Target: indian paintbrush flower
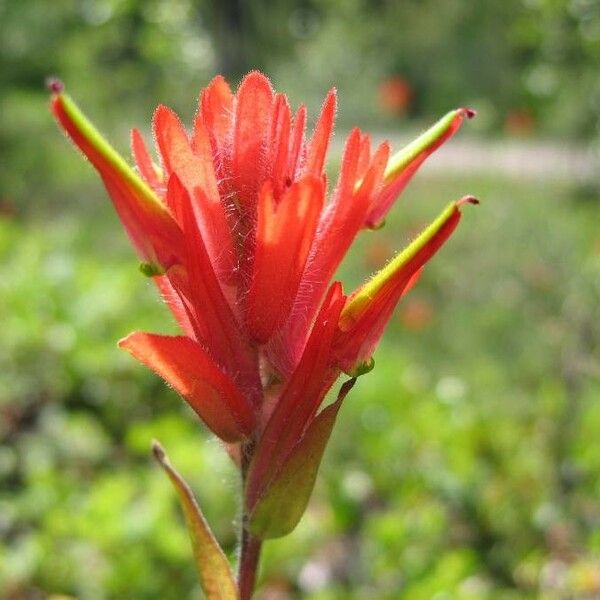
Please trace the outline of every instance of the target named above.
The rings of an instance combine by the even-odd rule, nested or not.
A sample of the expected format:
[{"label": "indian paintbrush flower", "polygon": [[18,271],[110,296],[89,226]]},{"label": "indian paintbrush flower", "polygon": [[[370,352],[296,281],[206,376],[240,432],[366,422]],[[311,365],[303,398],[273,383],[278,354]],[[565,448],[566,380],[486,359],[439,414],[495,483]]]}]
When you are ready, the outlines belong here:
[{"label": "indian paintbrush flower", "polygon": [[[354,128],[346,142],[337,183],[331,187],[324,169],[336,111],[336,90],[329,91],[310,139],[306,137],[306,109],[302,105],[293,116],[286,95],[274,92],[267,77],[256,71],[245,76],[235,95],[222,77],[215,77],[202,92],[190,133],[172,110],[160,105],[154,113],[153,132],[159,159],[156,163],[137,129],[130,136],[135,168],[115,152],[58,84],[52,84],[51,109],[62,127],[98,171],[142,263],[142,271],[153,279],[182,330],[179,336],[134,332],[118,344],[162,377],[181,394],[210,430],[220,438],[244,473],[244,529],[249,539],[263,539],[287,534],[295,527],[308,502],[320,461],[342,401],[357,377],[372,368],[374,351],[400,298],[414,285],[422,268],[456,229],[463,203],[477,201],[469,196],[451,203],[413,242],[362,286],[347,296],[333,276],[359,231],[380,228],[394,201],[426,158],[475,113],[467,109],[453,110],[406,148],[391,156],[387,141],[372,149],[369,136]],[[351,376],[334,403],[322,409],[323,399],[342,372]],[[242,598],[250,592],[240,584]]]}]

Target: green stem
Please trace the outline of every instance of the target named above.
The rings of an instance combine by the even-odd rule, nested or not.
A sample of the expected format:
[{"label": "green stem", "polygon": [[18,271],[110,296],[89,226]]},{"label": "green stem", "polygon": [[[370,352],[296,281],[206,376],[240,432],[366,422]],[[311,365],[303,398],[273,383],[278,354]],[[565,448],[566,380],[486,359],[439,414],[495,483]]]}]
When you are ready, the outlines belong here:
[{"label": "green stem", "polygon": [[[239,600],[251,600],[254,591],[262,543],[260,539],[254,537],[247,529],[247,524],[249,516],[247,510],[245,502],[245,498],[243,498],[243,506],[241,524],[240,554],[238,574],[238,582]],[[244,490],[247,471],[250,463],[254,447],[254,444],[251,442],[242,447],[241,458],[242,488],[242,495]]]},{"label": "green stem", "polygon": [[258,539],[252,536],[244,527],[242,531],[241,551],[239,569],[238,580],[239,600],[251,600],[255,586],[257,572],[261,549],[262,542]]}]

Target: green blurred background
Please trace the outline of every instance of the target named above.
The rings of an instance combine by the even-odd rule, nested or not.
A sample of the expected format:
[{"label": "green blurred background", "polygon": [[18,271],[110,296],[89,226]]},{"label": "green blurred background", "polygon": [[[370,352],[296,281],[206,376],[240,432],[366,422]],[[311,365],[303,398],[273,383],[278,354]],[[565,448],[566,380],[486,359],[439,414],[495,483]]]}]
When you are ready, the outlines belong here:
[{"label": "green blurred background", "polygon": [[158,102],[173,106],[190,124],[199,90],[218,71],[236,82],[249,68],[262,68],[295,104],[305,100],[314,116],[329,86],[337,86],[341,101],[330,172],[334,174],[346,131],[355,123],[398,146],[450,108],[471,104],[480,116],[428,162],[402,197],[383,231],[363,234],[340,274],[348,290],[381,265],[449,200],[470,192],[483,199],[480,208],[466,210],[460,229],[399,308],[376,355],[377,368],[359,382],[343,408],[309,510],[292,537],[267,543],[261,578],[261,599],[600,599],[600,164],[600,3],[596,0],[345,0],[213,0],[1,0],[0,19],[0,599],[185,599],[198,597],[189,547],[172,488],[148,457],[151,438],[159,438],[194,488],[226,551],[234,555],[238,482],[227,457],[183,403],[157,378],[116,348],[115,341],[136,328],[173,333],[175,327],[149,281],[143,278],[97,176],[64,139],[48,114],[44,77],[57,74],[120,150],[127,152],[129,126],[145,129]]}]

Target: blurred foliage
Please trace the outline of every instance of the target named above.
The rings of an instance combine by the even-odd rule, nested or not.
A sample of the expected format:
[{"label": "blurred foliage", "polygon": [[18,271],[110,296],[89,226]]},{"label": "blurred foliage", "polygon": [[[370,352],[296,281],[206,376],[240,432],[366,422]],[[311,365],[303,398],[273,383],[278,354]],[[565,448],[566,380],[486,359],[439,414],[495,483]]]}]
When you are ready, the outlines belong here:
[{"label": "blurred foliage", "polygon": [[[363,279],[433,215],[442,201],[470,189],[486,199],[481,207],[466,211],[461,229],[398,310],[372,373],[360,380],[343,409],[309,512],[293,536],[267,544],[262,579],[263,592],[315,598],[391,598],[430,599],[593,598],[600,594],[600,421],[598,348],[600,344],[600,241],[595,223],[596,204],[578,200],[571,185],[528,185],[477,177],[467,179],[422,176],[413,183],[384,230],[363,235],[341,274],[348,289]],[[60,593],[82,598],[197,598],[190,548],[170,485],[148,458],[151,438],[160,439],[198,494],[203,507],[228,552],[234,553],[237,478],[224,451],[202,431],[194,415],[155,377],[117,349],[114,341],[136,328],[170,332],[175,328],[149,281],[141,276],[108,204],[98,201],[89,213],[43,221],[4,218],[0,223],[0,312],[4,315],[0,367],[0,596],[20,600]]]},{"label": "blurred foliage", "polygon": [[[600,110],[600,5],[594,0],[419,1],[365,0],[198,1],[186,0],[53,0],[0,0],[0,315],[0,597],[15,600],[70,596],[81,598],[198,598],[189,545],[172,489],[148,458],[151,438],[159,438],[194,489],[227,552],[234,555],[237,477],[226,455],[173,392],[116,348],[116,340],[137,328],[171,333],[176,329],[148,279],[143,278],[94,173],[60,137],[46,109],[45,76],[55,74],[124,152],[129,126],[147,124],[155,104],[165,100],[190,121],[197,91],[219,70],[235,79],[252,67],[264,68],[295,103],[306,100],[313,115],[330,85],[340,89],[342,128],[357,123],[391,131],[413,118],[425,121],[455,105],[472,103],[480,110],[479,127],[490,132],[552,136],[596,143]],[[262,579],[263,597],[422,599],[590,599],[600,597],[600,317],[600,248],[597,187],[571,182],[520,182],[475,175],[469,178],[424,174],[412,184],[382,232],[364,234],[341,274],[348,290],[385,261],[450,199],[471,191],[485,200],[479,209],[466,210],[462,227],[398,310],[371,373],[360,381],[343,408],[308,514],[292,537],[267,544]]]},{"label": "blurred foliage", "polygon": [[[60,197],[77,198],[81,194],[64,167],[64,147],[56,148],[54,130],[43,109],[46,98],[42,83],[48,74],[63,77],[70,91],[94,115],[101,114],[103,127],[114,134],[123,125],[121,115],[127,115],[128,124],[147,123],[155,105],[164,100],[190,118],[194,111],[194,95],[217,72],[223,72],[235,82],[247,70],[259,67],[271,75],[277,87],[288,91],[294,103],[305,102],[315,111],[331,84],[338,86],[343,101],[340,122],[348,127],[357,123],[395,127],[407,116],[432,118],[457,105],[471,104],[480,109],[479,127],[523,133],[533,132],[597,140],[600,129],[600,78],[596,75],[600,57],[600,4],[595,0],[486,0],[475,4],[458,0],[345,0],[252,0],[55,0],[50,11],[45,0],[4,1],[0,3],[0,145],[3,155],[0,165],[0,199],[4,204],[49,202]],[[407,90],[405,99],[383,98],[388,82],[400,84]]]}]

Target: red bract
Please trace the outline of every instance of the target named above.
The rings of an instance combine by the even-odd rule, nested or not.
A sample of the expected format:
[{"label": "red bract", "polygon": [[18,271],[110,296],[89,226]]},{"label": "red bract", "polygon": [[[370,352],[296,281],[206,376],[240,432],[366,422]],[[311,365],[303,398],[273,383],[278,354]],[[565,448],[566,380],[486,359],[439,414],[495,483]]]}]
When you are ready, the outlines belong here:
[{"label": "red bract", "polygon": [[287,489],[289,481],[305,481],[304,490],[294,492],[305,502],[339,406],[319,413],[324,396],[342,371],[356,377],[372,367],[372,354],[399,299],[414,283],[425,263],[437,252],[458,224],[461,205],[472,198],[452,203],[421,235],[376,275],[347,298],[332,278],[348,249],[361,229],[379,227],[393,202],[425,159],[474,114],[465,108],[451,111],[417,140],[391,157],[387,141],[372,149],[369,136],[354,128],[345,144],[339,176],[333,190],[328,190],[324,167],[336,110],[336,92],[328,93],[310,139],[305,139],[306,110],[302,105],[293,117],[286,95],[274,93],[268,78],[255,71],[245,77],[234,95],[222,77],[215,78],[201,94],[191,133],[171,110],[160,105],[154,115],[153,128],[159,159],[157,166],[137,129],[132,132],[132,150],[137,169],[132,169],[100,135],[61,89],[53,89],[52,109],[61,125],[98,171],[136,249],[182,329],[182,337],[135,333],[122,340],[119,345],[160,375],[180,393],[213,432],[230,445],[232,456],[239,456],[235,444],[242,443],[251,460],[247,478],[246,501],[250,513],[257,515],[252,530],[262,536],[285,534],[296,522],[273,522],[261,499],[272,502],[271,489]]}]

